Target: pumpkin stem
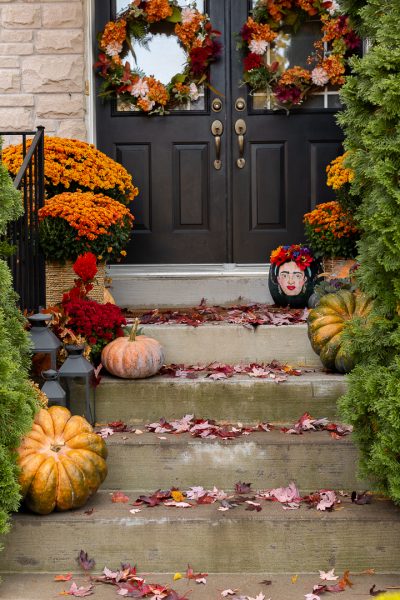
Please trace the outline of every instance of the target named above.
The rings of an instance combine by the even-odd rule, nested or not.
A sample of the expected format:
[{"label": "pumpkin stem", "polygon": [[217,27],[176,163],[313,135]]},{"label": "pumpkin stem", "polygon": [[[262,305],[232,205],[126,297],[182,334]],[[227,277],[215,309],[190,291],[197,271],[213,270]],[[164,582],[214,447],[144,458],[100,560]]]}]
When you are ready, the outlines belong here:
[{"label": "pumpkin stem", "polygon": [[129,337],[129,341],[131,342],[135,341],[137,333],[137,332],[140,322],[139,318],[136,318],[131,329]]}]

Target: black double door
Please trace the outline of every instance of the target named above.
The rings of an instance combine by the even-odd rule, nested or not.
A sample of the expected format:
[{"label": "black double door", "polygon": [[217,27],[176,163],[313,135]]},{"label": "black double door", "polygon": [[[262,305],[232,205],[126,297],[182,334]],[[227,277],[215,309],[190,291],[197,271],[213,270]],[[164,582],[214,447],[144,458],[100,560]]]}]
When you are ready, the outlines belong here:
[{"label": "black double door", "polygon": [[[118,110],[116,103],[97,103],[97,144],[99,149],[121,162],[131,173],[140,193],[131,206],[135,219],[135,231],[128,249],[127,263],[261,263],[267,261],[271,250],[280,244],[288,244],[304,241],[302,216],[318,203],[332,198],[325,184],[325,166],[341,151],[341,132],[335,121],[335,110],[331,108],[302,108],[289,114],[256,108],[254,99],[240,83],[242,69],[240,56],[236,49],[235,35],[239,32],[251,9],[251,3],[246,0],[209,0],[206,7],[214,27],[222,32],[223,52],[220,60],[211,67],[211,84],[220,95],[205,89],[204,108],[174,112],[165,116],[149,116]],[[101,30],[116,11],[115,0],[96,0],[96,32]]]}]

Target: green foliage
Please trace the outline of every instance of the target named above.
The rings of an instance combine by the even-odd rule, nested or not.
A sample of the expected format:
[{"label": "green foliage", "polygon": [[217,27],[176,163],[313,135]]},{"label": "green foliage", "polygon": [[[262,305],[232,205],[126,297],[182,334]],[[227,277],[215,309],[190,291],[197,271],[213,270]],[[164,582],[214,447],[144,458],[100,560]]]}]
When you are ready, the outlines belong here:
[{"label": "green foliage", "polygon": [[353,17],[358,24],[358,29],[372,44],[364,58],[352,58],[353,76],[348,78],[341,94],[347,109],[338,118],[346,133],[345,148],[350,151],[348,162],[355,174],[351,190],[363,199],[355,214],[362,234],[358,247],[360,266],[357,275],[361,288],[375,300],[374,314],[367,328],[355,323],[348,328],[346,335],[359,363],[349,377],[349,391],[340,403],[343,417],[355,426],[355,436],[361,450],[360,466],[363,473],[375,476],[381,488],[392,497],[395,502],[400,503],[400,283],[400,197],[399,182],[400,160],[400,27],[400,3],[389,0],[377,0],[355,1],[345,0],[346,8],[351,7]]},{"label": "green foliage", "polygon": [[[34,414],[37,408],[37,396],[28,380],[29,356],[29,342],[24,326],[25,321],[16,304],[16,296],[12,287],[11,273],[5,261],[0,260],[0,535],[8,530],[8,516],[10,512],[17,509],[20,500],[15,449],[19,446],[21,438],[31,427]],[[21,214],[22,208],[20,194],[14,190],[12,181],[0,162],[0,229],[3,233],[8,222]]]}]

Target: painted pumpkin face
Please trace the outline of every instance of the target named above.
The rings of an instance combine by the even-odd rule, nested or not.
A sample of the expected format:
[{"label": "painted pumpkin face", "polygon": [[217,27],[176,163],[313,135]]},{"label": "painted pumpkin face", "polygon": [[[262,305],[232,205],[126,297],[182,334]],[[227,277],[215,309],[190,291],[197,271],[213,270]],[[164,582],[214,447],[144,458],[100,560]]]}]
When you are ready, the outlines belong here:
[{"label": "painted pumpkin face", "polygon": [[283,293],[288,296],[297,296],[302,292],[306,281],[306,276],[304,270],[301,270],[293,260],[280,265],[277,277],[277,281]]}]

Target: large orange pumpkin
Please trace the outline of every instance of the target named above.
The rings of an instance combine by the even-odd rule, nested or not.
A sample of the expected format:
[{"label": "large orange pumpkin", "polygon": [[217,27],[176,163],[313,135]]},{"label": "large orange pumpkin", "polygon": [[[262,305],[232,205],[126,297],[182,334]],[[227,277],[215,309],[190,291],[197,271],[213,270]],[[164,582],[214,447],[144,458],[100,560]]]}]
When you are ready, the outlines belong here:
[{"label": "large orange pumpkin", "polygon": [[34,512],[40,514],[47,514],[55,510],[63,511],[83,506],[104,480],[107,474],[107,450],[104,440],[94,432],[90,424],[82,416],[72,416],[68,409],[60,406],[53,406],[48,409],[42,409],[37,413],[31,432],[25,436],[18,451],[19,457],[21,493],[27,506]]},{"label": "large orange pumpkin", "polygon": [[354,318],[367,318],[372,309],[372,301],[361,293],[356,293],[346,290],[341,290],[337,292],[324,295],[317,306],[310,311],[308,319],[308,333],[313,349],[320,357],[322,363],[326,368],[343,373],[348,373],[354,368],[355,364],[352,356],[348,354],[342,343],[343,331],[347,322]]},{"label": "large orange pumpkin", "polygon": [[157,340],[141,335],[137,335],[137,331],[139,320],[136,319],[129,336],[117,338],[104,347],[101,357],[101,362],[108,372],[118,377],[132,379],[146,378],[155,374],[159,371],[165,361],[163,349]]}]

